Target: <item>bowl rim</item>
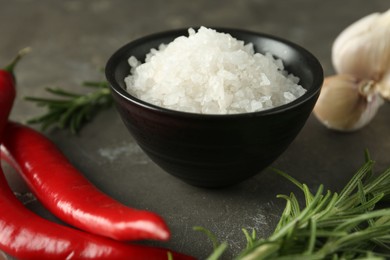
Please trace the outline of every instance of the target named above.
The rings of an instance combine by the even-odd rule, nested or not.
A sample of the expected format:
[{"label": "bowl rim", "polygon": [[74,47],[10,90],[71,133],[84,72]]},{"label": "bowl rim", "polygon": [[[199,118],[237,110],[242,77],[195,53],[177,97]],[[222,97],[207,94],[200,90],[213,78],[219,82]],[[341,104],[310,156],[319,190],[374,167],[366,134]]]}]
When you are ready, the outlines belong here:
[{"label": "bowl rim", "polygon": [[127,43],[115,51],[108,60],[106,64],[105,71],[106,79],[108,80],[111,91],[113,91],[125,100],[143,108],[156,112],[174,116],[197,118],[238,118],[260,116],[266,116],[280,113],[300,106],[320,93],[324,78],[324,73],[320,62],[313,54],[301,46],[288,40],[284,39],[280,37],[264,33],[241,29],[222,27],[207,27],[218,31],[216,32],[228,33],[237,32],[268,39],[280,42],[298,51],[303,56],[310,61],[313,72],[313,87],[306,91],[303,95],[291,102],[271,108],[259,111],[243,113],[225,114],[205,114],[175,110],[163,107],[147,102],[136,97],[127,92],[124,88],[121,87],[115,78],[115,69],[119,61],[123,60],[123,54],[127,53],[127,49],[137,46],[141,43],[160,38],[164,38],[171,35],[186,35],[185,33],[191,28],[196,30],[200,27],[187,27],[176,29],[163,31],[154,33],[138,38]]}]

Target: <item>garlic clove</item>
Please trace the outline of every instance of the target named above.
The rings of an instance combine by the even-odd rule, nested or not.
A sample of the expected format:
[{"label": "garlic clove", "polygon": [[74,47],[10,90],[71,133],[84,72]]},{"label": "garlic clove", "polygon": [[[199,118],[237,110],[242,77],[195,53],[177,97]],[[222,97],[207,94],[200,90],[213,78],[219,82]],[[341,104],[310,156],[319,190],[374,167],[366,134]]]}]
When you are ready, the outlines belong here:
[{"label": "garlic clove", "polygon": [[341,131],[352,131],[360,129],[369,123],[373,118],[377,112],[378,108],[383,104],[383,100],[376,89],[377,84],[371,80],[359,80],[353,76],[344,74],[326,77],[319,97],[313,111],[318,120],[328,128]]},{"label": "garlic clove", "polygon": [[[378,82],[382,79],[382,77],[390,72],[390,9],[383,13],[374,13],[362,18],[349,26],[336,38],[332,47],[332,59],[333,65],[337,73],[342,74],[349,74],[361,79],[372,79]],[[385,85],[381,91],[389,91],[390,85]]]}]

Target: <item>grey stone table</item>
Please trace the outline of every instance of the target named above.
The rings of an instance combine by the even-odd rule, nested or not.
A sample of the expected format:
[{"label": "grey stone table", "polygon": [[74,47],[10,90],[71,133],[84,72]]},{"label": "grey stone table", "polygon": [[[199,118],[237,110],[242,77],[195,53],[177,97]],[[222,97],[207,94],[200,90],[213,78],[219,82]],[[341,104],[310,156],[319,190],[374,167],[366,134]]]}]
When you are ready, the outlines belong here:
[{"label": "grey stone table", "polygon": [[[302,45],[318,57],[322,64],[326,75],[331,75],[333,71],[330,58],[332,42],[342,29],[354,21],[372,12],[382,12],[390,8],[388,0],[355,0],[339,1],[307,0],[285,1],[257,0],[192,1],[100,0],[90,1],[16,0],[10,1],[0,0],[0,63],[5,64],[21,48],[31,46],[33,50],[17,67],[18,85],[18,96],[10,118],[15,121],[22,122],[43,112],[41,108],[23,100],[23,96],[44,96],[44,86],[58,86],[80,92],[80,82],[87,80],[105,80],[101,71],[109,57],[117,48],[138,37],[164,30],[202,25],[240,28],[277,35]],[[220,240],[229,242],[230,247],[225,257],[229,259],[239,251],[246,243],[240,228],[257,229],[259,236],[267,236],[272,231],[284,206],[284,201],[276,199],[276,195],[296,190],[290,183],[271,172],[265,171],[238,185],[229,188],[213,190],[196,188],[185,184],[164,172],[148,159],[127,132],[115,109],[111,108],[100,114],[76,136],[54,129],[44,132],[93,183],[109,195],[128,205],[157,212],[164,217],[172,231],[172,238],[168,243],[157,243],[204,259],[211,250],[211,244],[203,234],[193,231],[193,226],[201,225],[214,232]],[[380,171],[390,166],[390,106],[387,102],[381,109],[371,124],[357,132],[349,134],[336,133],[325,129],[312,115],[296,139],[283,155],[273,163],[274,167],[284,170],[315,189],[321,183],[331,190],[339,190],[362,163],[364,149],[368,148],[377,162],[376,169]],[[16,174],[6,167],[9,182],[15,191],[23,193],[28,191]],[[45,217],[57,221],[37,201],[27,203],[28,207]]]}]

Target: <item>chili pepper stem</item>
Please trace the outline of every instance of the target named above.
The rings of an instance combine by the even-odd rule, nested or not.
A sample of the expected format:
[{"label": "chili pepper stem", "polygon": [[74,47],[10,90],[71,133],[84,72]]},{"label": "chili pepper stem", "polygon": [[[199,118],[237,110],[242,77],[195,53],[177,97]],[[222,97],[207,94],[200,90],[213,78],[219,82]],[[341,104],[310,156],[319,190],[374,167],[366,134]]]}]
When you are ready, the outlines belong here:
[{"label": "chili pepper stem", "polygon": [[31,49],[30,47],[26,47],[26,48],[21,49],[11,62],[6,66],[3,69],[7,71],[12,74],[13,74],[13,72],[14,68],[21,58],[27,54],[31,51]]}]

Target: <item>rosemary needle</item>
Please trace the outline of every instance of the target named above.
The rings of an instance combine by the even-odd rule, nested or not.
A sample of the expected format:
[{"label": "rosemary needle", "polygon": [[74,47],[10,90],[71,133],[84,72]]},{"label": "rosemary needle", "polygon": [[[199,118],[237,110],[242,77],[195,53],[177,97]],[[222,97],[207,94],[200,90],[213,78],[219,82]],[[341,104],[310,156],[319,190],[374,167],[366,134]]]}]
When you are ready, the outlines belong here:
[{"label": "rosemary needle", "polygon": [[46,113],[40,116],[28,120],[28,123],[33,124],[40,124],[43,130],[53,126],[63,129],[69,129],[72,133],[76,133],[101,110],[110,107],[112,104],[112,98],[106,81],[98,82],[89,81],[82,83],[84,87],[92,88],[94,90],[84,94],[75,93],[59,88],[46,88],[46,91],[56,97],[54,98],[25,97],[25,99],[29,101],[34,102],[39,106],[44,107],[48,110]]},{"label": "rosemary needle", "polygon": [[[250,236],[249,231],[242,229],[247,241],[247,245],[236,258],[248,260],[255,259],[306,259],[310,260],[319,259],[390,259],[390,208],[379,208],[377,203],[384,202],[390,195],[390,168],[379,175],[373,174],[373,167],[374,163],[366,151],[366,162],[356,173],[340,192],[325,191],[321,184],[316,192],[312,193],[307,186],[280,170],[271,169],[299,187],[305,198],[305,203],[302,208],[293,192],[289,195],[277,195],[286,201],[286,206],[274,231],[268,238],[257,238],[254,230]],[[222,256],[222,252],[214,252],[214,255]],[[213,236],[214,246],[218,244]],[[202,229],[205,234],[209,233]]]}]

